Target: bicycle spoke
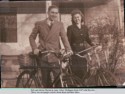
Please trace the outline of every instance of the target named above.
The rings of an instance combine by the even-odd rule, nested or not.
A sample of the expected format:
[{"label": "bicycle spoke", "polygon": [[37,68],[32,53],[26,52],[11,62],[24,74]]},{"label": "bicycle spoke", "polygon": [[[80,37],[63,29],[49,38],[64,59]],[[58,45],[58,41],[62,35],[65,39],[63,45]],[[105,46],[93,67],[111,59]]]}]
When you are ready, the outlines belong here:
[{"label": "bicycle spoke", "polygon": [[110,83],[109,83],[107,78],[106,77],[105,72],[102,76],[106,86],[110,86]]},{"label": "bicycle spoke", "polygon": [[99,74],[98,77],[98,82],[99,80],[98,86],[104,86],[103,83],[102,79],[101,78]]},{"label": "bicycle spoke", "polygon": [[16,87],[20,87],[24,88],[28,87],[27,88],[35,87],[34,88],[38,87],[38,84],[36,83],[38,83],[36,78],[35,78],[33,74],[31,76],[31,72],[29,71],[25,71],[23,72],[22,72],[19,76],[17,80]]},{"label": "bicycle spoke", "polygon": [[29,87],[36,87],[34,79],[32,78],[29,82],[29,84],[28,82]]}]

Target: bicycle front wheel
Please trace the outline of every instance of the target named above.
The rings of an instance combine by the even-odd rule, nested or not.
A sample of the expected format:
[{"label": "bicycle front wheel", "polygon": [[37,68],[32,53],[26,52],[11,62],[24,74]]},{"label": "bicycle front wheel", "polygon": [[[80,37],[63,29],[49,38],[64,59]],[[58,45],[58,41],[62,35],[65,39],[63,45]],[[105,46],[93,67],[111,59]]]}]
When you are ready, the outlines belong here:
[{"label": "bicycle front wheel", "polygon": [[16,84],[16,87],[21,88],[34,88],[38,87],[38,85],[37,80],[35,76],[32,76],[30,71],[24,71],[18,76]]}]

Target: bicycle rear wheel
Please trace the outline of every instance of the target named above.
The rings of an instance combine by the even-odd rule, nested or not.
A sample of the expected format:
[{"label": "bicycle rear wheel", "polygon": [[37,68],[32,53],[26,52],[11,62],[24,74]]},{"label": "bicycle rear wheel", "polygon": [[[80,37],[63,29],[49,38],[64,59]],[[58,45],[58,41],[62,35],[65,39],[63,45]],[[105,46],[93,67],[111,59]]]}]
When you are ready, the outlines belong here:
[{"label": "bicycle rear wheel", "polygon": [[98,69],[96,72],[96,74],[92,74],[86,79],[85,86],[89,87],[90,86],[117,86],[117,82],[118,83],[116,78],[114,74],[109,71],[102,69]]},{"label": "bicycle rear wheel", "polygon": [[87,77],[83,79],[84,84],[84,88],[85,87],[97,86],[97,82],[96,77],[98,76],[91,74],[89,75],[87,75]]},{"label": "bicycle rear wheel", "polygon": [[24,71],[18,76],[16,84],[16,87],[21,88],[34,88],[38,87],[38,85],[37,80],[35,76],[32,76],[30,71]]},{"label": "bicycle rear wheel", "polygon": [[107,70],[101,70],[103,71],[99,73],[99,78],[101,79],[97,81],[99,81],[98,84],[100,86],[117,86],[118,82],[115,75],[109,71]]},{"label": "bicycle rear wheel", "polygon": [[83,85],[83,83],[81,79],[74,75],[65,75],[67,76],[63,77],[62,81],[63,79],[63,86],[66,87],[82,87]]}]

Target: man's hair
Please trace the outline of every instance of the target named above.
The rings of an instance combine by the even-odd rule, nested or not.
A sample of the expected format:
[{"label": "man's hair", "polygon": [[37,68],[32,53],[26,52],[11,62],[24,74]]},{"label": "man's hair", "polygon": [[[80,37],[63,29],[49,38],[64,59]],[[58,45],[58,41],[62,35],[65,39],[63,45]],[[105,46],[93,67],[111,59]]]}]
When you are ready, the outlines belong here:
[{"label": "man's hair", "polygon": [[49,5],[48,12],[52,9],[55,8],[60,9],[55,5],[51,5],[50,7]]}]

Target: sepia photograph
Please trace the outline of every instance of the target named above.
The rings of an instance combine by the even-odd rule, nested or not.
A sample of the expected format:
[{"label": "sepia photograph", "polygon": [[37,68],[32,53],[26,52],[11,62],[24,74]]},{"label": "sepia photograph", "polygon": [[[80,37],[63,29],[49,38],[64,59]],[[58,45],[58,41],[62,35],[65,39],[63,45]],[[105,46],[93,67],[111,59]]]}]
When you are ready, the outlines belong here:
[{"label": "sepia photograph", "polygon": [[1,88],[82,88],[92,88],[90,87],[99,88],[103,88],[107,87],[110,88],[125,87],[125,42],[124,19],[124,0],[0,0],[0,54],[1,76]]}]

